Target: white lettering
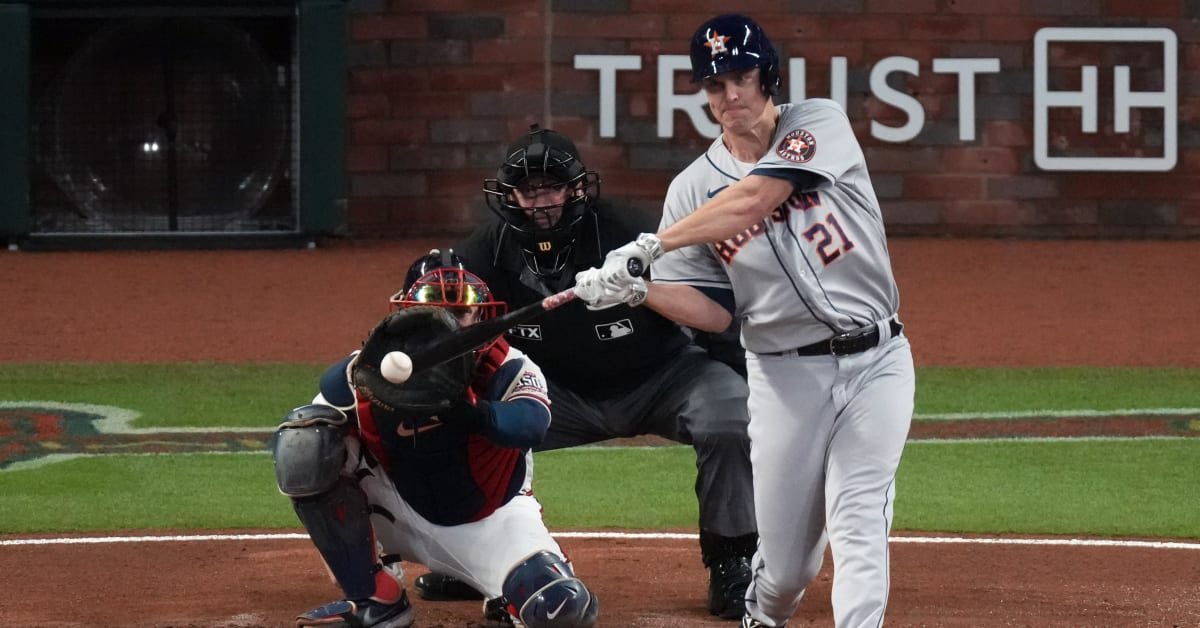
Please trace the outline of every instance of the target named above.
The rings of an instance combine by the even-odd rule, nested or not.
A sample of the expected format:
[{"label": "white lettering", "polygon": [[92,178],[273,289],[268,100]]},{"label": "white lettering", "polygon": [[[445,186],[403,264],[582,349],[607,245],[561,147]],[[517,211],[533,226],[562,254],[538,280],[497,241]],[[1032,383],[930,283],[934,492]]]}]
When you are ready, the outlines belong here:
[{"label": "white lettering", "polygon": [[958,73],[959,127],[959,138],[964,141],[972,141],[976,139],[975,110],[975,73],[998,73],[1000,69],[999,59],[940,59],[933,59],[933,72],[938,73]]},{"label": "white lettering", "polygon": [[[1173,169],[1178,159],[1178,37],[1168,28],[1045,28],[1038,31],[1034,40],[1034,156],[1037,166],[1046,170],[1099,170],[1164,171]],[[1099,90],[1101,69],[1093,65],[1079,66],[1078,90],[1051,90],[1049,80],[1049,44],[1068,45],[1072,42],[1150,42],[1163,44],[1162,67],[1148,70],[1162,74],[1162,91],[1133,91],[1132,73],[1147,69],[1118,65],[1113,68],[1113,132],[1131,133],[1133,109],[1161,109],[1163,113],[1163,156],[1050,156],[1049,108],[1072,108],[1080,110],[1080,131],[1089,134],[1098,133],[1100,113]],[[887,79],[896,71],[919,77],[920,65],[913,57],[893,56],[880,60],[870,68],[868,96],[902,111],[908,120],[896,128],[872,119],[869,133],[883,142],[901,143],[918,137],[925,124],[926,111],[919,100],[905,91],[892,88]],[[675,111],[683,111],[700,136],[715,138],[721,129],[708,115],[704,91],[675,93],[677,74],[690,71],[690,61],[687,55],[659,55],[657,59],[657,94],[656,131],[659,138],[673,137]],[[977,75],[1001,72],[1000,58],[936,58],[932,60],[932,72],[958,75],[958,137],[968,143],[977,139]],[[599,137],[616,137],[616,72],[643,69],[640,55],[575,55],[575,69],[599,72]],[[839,103],[853,117],[848,101],[848,66],[846,57],[831,57],[829,64],[829,98]],[[800,102],[807,98],[807,61],[803,58],[787,59],[788,102]],[[1073,68],[1056,68],[1059,73]]]},{"label": "white lettering", "polygon": [[847,109],[847,76],[848,74],[846,57],[832,57],[830,67],[830,98],[840,104],[844,110]]},{"label": "white lettering", "polygon": [[[832,57],[830,63],[830,83],[829,98],[835,101],[845,110],[847,106],[847,57]],[[789,102],[799,102],[807,98],[806,86],[807,82],[806,73],[806,60],[802,58],[794,58],[789,60],[787,77],[789,85]]]},{"label": "white lettering", "polygon": [[691,72],[690,57],[685,55],[661,55],[659,58],[657,80],[658,97],[657,118],[657,135],[662,138],[673,137],[674,133],[673,122],[673,112],[678,109],[685,112],[698,132],[705,137],[714,138],[719,134],[720,129],[718,124],[710,120],[705,109],[708,100],[703,90],[690,94],[682,95],[674,93],[674,78],[676,73],[682,71]]},{"label": "white lettering", "polygon": [[641,70],[641,57],[637,55],[576,55],[574,61],[574,69],[599,70],[599,93],[600,137],[615,137],[616,72],[622,70]]},{"label": "white lettering", "polygon": [[[1036,33],[1034,43],[1034,156],[1037,166],[1045,170],[1074,171],[1167,171],[1173,169],[1177,161],[1178,123],[1177,67],[1178,45],[1176,33],[1167,28],[1043,28]],[[1113,67],[1114,132],[1128,133],[1130,129],[1130,110],[1134,108],[1163,109],[1163,156],[1050,156],[1049,113],[1050,108],[1076,108],[1081,110],[1081,132],[1089,134],[1098,133],[1099,101],[1099,68],[1091,65],[1080,65],[1080,90],[1051,90],[1049,44],[1068,45],[1072,42],[1100,42],[1104,43],[1151,42],[1162,45],[1161,68],[1164,88],[1160,91],[1133,92],[1130,88],[1130,68],[1126,66]]]},{"label": "white lettering", "polygon": [[890,142],[906,142],[916,137],[924,127],[925,113],[920,101],[905,92],[892,88],[887,82],[887,76],[893,72],[903,72],[915,76],[919,76],[919,65],[916,60],[908,57],[893,56],[883,59],[875,65],[870,74],[870,88],[876,98],[903,111],[908,117],[908,122],[900,127],[891,127],[875,121],[871,121],[871,132],[873,137]]},{"label": "white lettering", "polygon": [[788,66],[789,102],[799,102],[807,98],[806,87],[807,82],[806,77],[806,60],[803,58],[793,58],[788,61]]}]

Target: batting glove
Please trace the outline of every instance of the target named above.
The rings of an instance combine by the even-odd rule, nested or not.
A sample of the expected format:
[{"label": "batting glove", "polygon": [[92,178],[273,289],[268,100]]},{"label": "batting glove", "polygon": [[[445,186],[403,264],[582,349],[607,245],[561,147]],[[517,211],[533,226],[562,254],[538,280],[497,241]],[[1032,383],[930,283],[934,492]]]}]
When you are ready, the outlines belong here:
[{"label": "batting glove", "polygon": [[646,273],[652,262],[662,256],[663,250],[660,239],[656,234],[648,233],[642,233],[633,241],[608,253],[602,268],[609,277],[623,273],[633,277],[642,277]]},{"label": "batting glove", "polygon": [[607,309],[623,303],[632,306],[638,306],[645,301],[648,291],[645,281],[640,277],[631,277],[626,272],[615,277],[608,275],[601,269],[592,268],[576,274],[575,295],[586,303],[589,310],[597,311]]}]

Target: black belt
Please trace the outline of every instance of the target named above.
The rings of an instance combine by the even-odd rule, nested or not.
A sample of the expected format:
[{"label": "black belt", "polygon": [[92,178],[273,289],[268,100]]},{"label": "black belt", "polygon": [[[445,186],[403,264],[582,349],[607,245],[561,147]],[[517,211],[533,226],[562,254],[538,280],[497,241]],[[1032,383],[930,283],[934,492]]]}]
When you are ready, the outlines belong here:
[{"label": "black belt", "polygon": [[[874,325],[838,335],[831,338],[789,350],[778,352],[765,352],[761,355],[774,356],[791,356],[848,355],[860,353],[878,345],[880,339],[878,327]],[[893,318],[887,321],[893,338],[899,336],[904,326]]]}]

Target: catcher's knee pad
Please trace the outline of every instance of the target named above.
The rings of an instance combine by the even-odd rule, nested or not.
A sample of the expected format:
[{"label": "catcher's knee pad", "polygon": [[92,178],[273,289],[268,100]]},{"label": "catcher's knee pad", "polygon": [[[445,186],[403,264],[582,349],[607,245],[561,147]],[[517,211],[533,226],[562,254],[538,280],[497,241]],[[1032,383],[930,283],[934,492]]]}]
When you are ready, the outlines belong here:
[{"label": "catcher's knee pad", "polygon": [[295,498],[318,495],[331,489],[337,481],[345,459],[346,447],[343,438],[343,427],[348,419],[343,412],[331,406],[310,404],[295,409],[286,416],[276,433],[272,445],[277,484],[283,494]]},{"label": "catcher's knee pad", "polygon": [[562,558],[543,550],[532,555],[513,568],[504,580],[502,590],[510,608],[527,628],[590,628],[596,624],[598,613],[598,600],[580,579],[575,577],[572,569]]}]

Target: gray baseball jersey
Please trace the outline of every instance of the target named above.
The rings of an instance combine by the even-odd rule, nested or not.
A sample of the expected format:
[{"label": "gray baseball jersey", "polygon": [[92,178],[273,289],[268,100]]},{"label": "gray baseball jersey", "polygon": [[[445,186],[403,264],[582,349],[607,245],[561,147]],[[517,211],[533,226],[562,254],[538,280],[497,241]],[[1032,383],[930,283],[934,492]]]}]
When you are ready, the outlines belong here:
[{"label": "gray baseball jersey", "polygon": [[[890,263],[880,209],[861,150],[842,108],[830,99],[810,99],[798,104],[779,104],[780,117],[770,152],[756,163],[737,162],[719,136],[705,153],[675,178],[668,191],[660,230],[679,220],[746,174],[774,173],[786,176],[786,170],[802,170],[821,176],[825,181],[813,191],[797,191],[767,219],[723,243],[685,247],[667,253],[653,264],[654,280],[733,289],[741,322],[743,345],[752,352],[774,352],[805,345],[888,318],[898,311],[899,298]],[[806,309],[810,316],[795,314]]]}]

